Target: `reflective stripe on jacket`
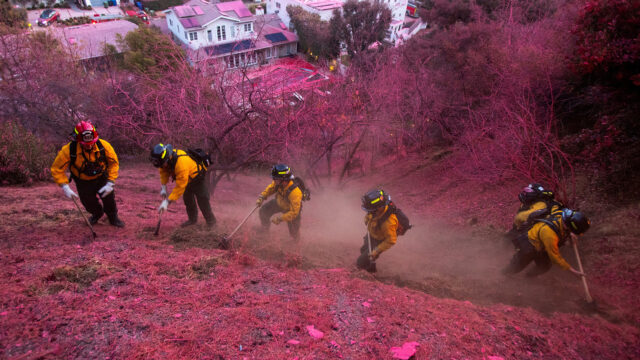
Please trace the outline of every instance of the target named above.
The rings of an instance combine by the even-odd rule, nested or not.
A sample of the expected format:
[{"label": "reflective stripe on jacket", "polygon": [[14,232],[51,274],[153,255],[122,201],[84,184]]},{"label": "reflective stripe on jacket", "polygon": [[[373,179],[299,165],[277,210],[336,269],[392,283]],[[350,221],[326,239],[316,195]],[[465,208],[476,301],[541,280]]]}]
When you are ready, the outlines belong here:
[{"label": "reflective stripe on jacket", "polygon": [[[96,162],[100,153],[97,144],[93,144],[92,148],[87,152],[79,143],[76,148],[76,155],[75,166],[70,166],[70,143],[66,143],[58,153],[51,167],[51,173],[54,180],[58,185],[68,184],[68,179],[65,173],[68,168],[74,177],[84,180],[94,180],[104,175],[102,174],[90,176],[78,172],[82,169],[85,161],[85,156],[91,162]],[[107,179],[115,183],[118,176],[119,168],[119,162],[117,156],[111,144],[104,140],[100,139],[105,151],[107,170]]]},{"label": "reflective stripe on jacket", "polygon": [[374,217],[374,214],[367,213],[365,216],[364,221],[367,226],[368,232],[372,238],[381,242],[374,250],[373,248],[371,255],[376,256],[394,246],[397,240],[398,219],[396,215],[392,214],[381,224],[378,222],[388,209],[387,205],[384,210]]},{"label": "reflective stripe on jacket", "polygon": [[275,181],[268,185],[261,194],[262,198],[266,199],[275,192],[277,204],[284,213],[281,217],[283,221],[290,222],[299,216],[302,203],[302,192],[299,187],[292,190],[287,198],[286,194],[288,188],[294,185],[292,179],[285,187],[277,187]]}]

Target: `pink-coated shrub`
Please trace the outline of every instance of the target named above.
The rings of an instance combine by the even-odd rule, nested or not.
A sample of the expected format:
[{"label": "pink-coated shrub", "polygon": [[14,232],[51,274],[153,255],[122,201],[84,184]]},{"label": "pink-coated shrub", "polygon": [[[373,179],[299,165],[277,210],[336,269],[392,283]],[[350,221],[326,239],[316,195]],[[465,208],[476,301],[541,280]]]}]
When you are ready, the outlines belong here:
[{"label": "pink-coated shrub", "polygon": [[50,175],[49,168],[55,156],[55,149],[50,145],[19,125],[11,122],[5,122],[0,125],[0,185],[21,184],[31,184],[35,181],[39,181],[49,179]]}]

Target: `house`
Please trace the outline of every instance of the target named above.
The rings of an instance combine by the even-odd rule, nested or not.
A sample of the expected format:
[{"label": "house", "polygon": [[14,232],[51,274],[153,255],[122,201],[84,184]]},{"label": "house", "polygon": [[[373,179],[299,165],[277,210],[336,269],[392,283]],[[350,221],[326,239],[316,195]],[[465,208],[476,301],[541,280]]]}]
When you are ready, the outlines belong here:
[{"label": "house", "polygon": [[[266,0],[267,6],[267,14],[277,14],[288,27],[292,29],[290,17],[286,10],[287,6],[299,6],[304,10],[311,13],[318,14],[323,21],[329,21],[333,15],[333,10],[342,8],[344,0]],[[386,35],[386,40],[392,43],[397,39],[398,31],[402,29],[405,17],[408,0],[378,0],[388,6],[391,11],[391,22]],[[379,1],[377,0],[367,0],[370,1]]]},{"label": "house", "polygon": [[207,62],[214,59],[223,59],[229,69],[266,62],[273,58],[295,54],[297,50],[297,36],[288,30],[280,20],[272,17],[254,16],[241,1],[215,3],[203,0],[191,0],[182,5],[173,7],[165,11],[167,27],[174,39],[178,41],[189,50],[188,54],[192,62],[197,63]]},{"label": "house", "polygon": [[299,6],[304,10],[310,13],[318,14],[323,21],[329,21],[331,18],[335,9],[341,9],[343,5],[344,1],[340,0],[266,0],[266,14],[277,14],[287,27],[292,28],[291,20],[286,10],[287,6]]}]

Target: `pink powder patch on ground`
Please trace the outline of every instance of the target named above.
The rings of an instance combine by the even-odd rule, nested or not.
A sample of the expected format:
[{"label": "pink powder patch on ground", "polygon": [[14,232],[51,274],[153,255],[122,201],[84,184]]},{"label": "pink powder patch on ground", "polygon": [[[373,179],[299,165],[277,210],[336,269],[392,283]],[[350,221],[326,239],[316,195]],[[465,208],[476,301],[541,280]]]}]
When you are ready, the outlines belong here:
[{"label": "pink powder patch on ground", "polygon": [[393,347],[389,350],[393,353],[393,358],[398,359],[402,359],[406,360],[412,357],[416,352],[416,348],[420,344],[416,342],[406,342],[400,347]]},{"label": "pink powder patch on ground", "polygon": [[310,336],[315,337],[313,338],[319,339],[323,338],[324,334],[322,331],[315,329],[313,325],[310,325],[306,327],[306,328]]}]

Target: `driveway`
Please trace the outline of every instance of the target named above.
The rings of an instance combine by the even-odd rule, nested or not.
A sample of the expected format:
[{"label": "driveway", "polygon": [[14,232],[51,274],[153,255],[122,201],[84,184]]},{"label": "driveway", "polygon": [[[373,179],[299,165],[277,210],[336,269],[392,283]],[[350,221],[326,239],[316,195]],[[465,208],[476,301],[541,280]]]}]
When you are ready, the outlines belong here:
[{"label": "driveway", "polygon": [[[85,16],[92,17],[96,14],[118,14],[125,15],[120,8],[116,6],[112,6],[105,8],[102,6],[96,7],[91,10],[80,10],[77,6],[77,4],[73,3],[70,9],[61,8],[53,9],[60,13],[60,18],[64,20],[69,18]],[[37,20],[41,14],[45,9],[39,9],[37,10],[33,10],[27,11],[28,22],[32,25],[32,29],[45,29],[37,26]]]}]

